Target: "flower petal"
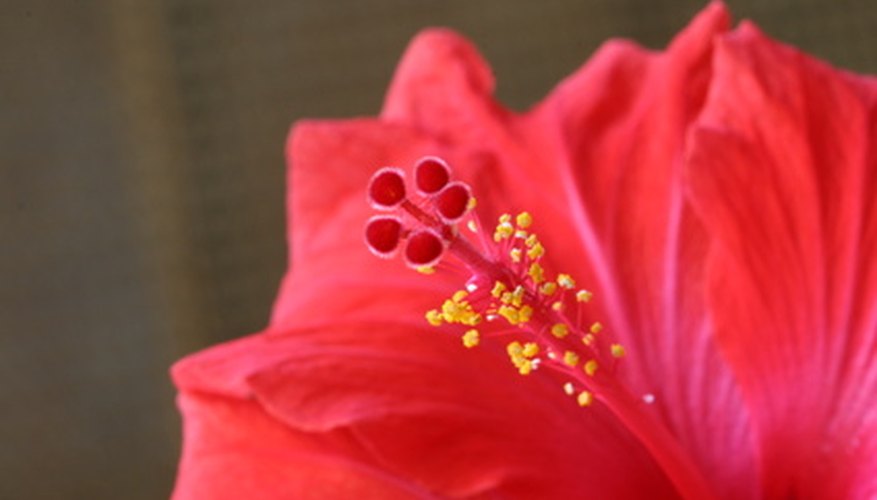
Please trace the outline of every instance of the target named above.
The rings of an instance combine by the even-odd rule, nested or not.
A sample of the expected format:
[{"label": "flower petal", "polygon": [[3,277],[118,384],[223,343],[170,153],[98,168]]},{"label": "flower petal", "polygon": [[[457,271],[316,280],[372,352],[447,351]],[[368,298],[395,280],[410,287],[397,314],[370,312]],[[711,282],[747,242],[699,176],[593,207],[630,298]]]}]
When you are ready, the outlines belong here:
[{"label": "flower petal", "polygon": [[[457,338],[444,337],[422,327],[388,324],[367,326],[360,323],[345,328],[304,330],[259,335],[214,348],[184,360],[174,369],[175,381],[185,393],[184,401],[208,397],[210,404],[185,409],[187,422],[196,427],[185,436],[193,472],[184,475],[188,490],[197,491],[197,483],[226,465],[236,474],[265,474],[267,488],[276,486],[272,478],[277,469],[237,463],[256,461],[262,442],[272,442],[271,452],[287,451],[292,461],[324,447],[328,456],[338,449],[341,456],[357,466],[338,472],[339,477],[351,472],[358,481],[359,468],[377,467],[394,487],[400,477],[409,479],[408,490],[420,488],[442,497],[469,497],[491,494],[507,498],[609,496],[631,497],[645,488],[660,497],[673,497],[675,491],[643,448],[602,408],[583,410],[544,378],[518,376],[509,364],[488,353],[464,351]],[[255,435],[235,435],[217,456],[215,440],[237,432],[249,434],[249,426],[277,428],[301,438],[303,445]],[[296,469],[280,461],[293,488],[303,481],[319,482],[321,478],[296,478]],[[227,417],[228,407],[248,409],[239,422]],[[367,483],[362,490],[369,495],[373,487]],[[330,460],[321,454],[316,465]],[[196,426],[214,425],[202,431]]]},{"label": "flower petal", "polygon": [[[701,298],[707,235],[685,199],[682,172],[687,132],[702,107],[710,83],[713,40],[727,29],[729,18],[722,4],[712,3],[682,32],[664,53],[651,53],[625,42],[613,42],[604,46],[582,70],[563,82],[535,112],[533,130],[523,135],[542,138],[545,143],[528,145],[529,150],[552,153],[540,163],[554,168],[532,169],[529,178],[561,194],[547,218],[572,221],[575,225],[545,236],[547,249],[561,248],[561,262],[595,288],[596,317],[621,337],[630,354],[625,369],[636,392],[652,395],[666,424],[693,456],[711,482],[727,488],[718,493],[732,497],[752,496],[757,486],[747,415],[732,373],[721,358],[708,323],[708,307]],[[555,181],[546,172],[561,173]]]},{"label": "flower petal", "polygon": [[739,377],[761,446],[761,471],[767,497],[798,495],[827,498],[865,498],[876,494],[877,482],[873,473],[877,457],[877,295],[877,162],[873,146],[877,141],[877,84],[833,69],[790,48],[768,40],[749,24],[719,41],[714,60],[714,81],[705,110],[693,135],[688,172],[692,198],[715,244],[710,248],[709,286],[711,309],[722,349]]},{"label": "flower petal", "polygon": [[172,498],[178,500],[210,498],[219,500],[248,498],[271,499],[297,498],[308,499],[343,498],[386,499],[434,498],[419,486],[385,472],[375,463],[349,433],[341,432],[315,434],[302,432],[286,427],[266,413],[255,401],[200,393],[183,393],[179,399],[180,409],[185,418],[185,441],[176,484]]},{"label": "flower petal", "polygon": [[492,71],[472,44],[451,30],[443,29],[428,29],[417,35],[407,49],[398,67],[387,95],[381,117],[386,122],[403,124],[443,141],[462,136],[467,132],[483,130],[484,124],[496,118],[485,119],[485,114],[503,115],[507,114],[492,98],[494,83]]}]

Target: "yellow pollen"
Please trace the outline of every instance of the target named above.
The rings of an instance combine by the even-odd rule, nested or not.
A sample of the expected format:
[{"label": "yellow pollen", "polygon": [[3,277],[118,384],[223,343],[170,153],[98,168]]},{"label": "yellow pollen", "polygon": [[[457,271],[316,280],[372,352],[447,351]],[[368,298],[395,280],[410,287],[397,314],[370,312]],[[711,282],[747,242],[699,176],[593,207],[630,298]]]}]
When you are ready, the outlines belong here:
[{"label": "yellow pollen", "polygon": [[538,239],[536,235],[535,234],[531,234],[525,241],[525,245],[528,247],[532,247],[536,244],[538,243]]},{"label": "yellow pollen", "polygon": [[480,335],[477,329],[471,329],[466,331],[462,338],[463,345],[467,348],[471,348],[478,345],[480,341]]},{"label": "yellow pollen", "polygon": [[589,346],[592,344],[594,340],[594,336],[591,334],[586,334],[582,339],[583,344]]},{"label": "yellow pollen", "polygon": [[613,357],[619,358],[623,357],[625,354],[625,348],[620,344],[612,344],[611,349],[611,353]]},{"label": "yellow pollen", "polygon": [[511,221],[511,215],[506,213],[507,214],[502,214],[499,218],[500,225],[501,224],[510,223]]},{"label": "yellow pollen", "polygon": [[594,376],[599,366],[596,360],[591,359],[584,364],[583,369],[588,376]]},{"label": "yellow pollen", "polygon": [[566,394],[570,396],[574,394],[575,390],[573,384],[570,382],[568,382],[564,384],[563,389],[565,393]]},{"label": "yellow pollen", "polygon": [[559,274],[556,281],[560,287],[567,289],[571,289],[575,287],[575,282],[571,276],[567,274]]},{"label": "yellow pollen", "polygon": [[513,307],[506,305],[502,305],[497,312],[497,313],[508,321],[512,325],[516,325],[520,323],[519,315],[519,311]]},{"label": "yellow pollen", "polygon": [[491,295],[496,298],[499,298],[507,289],[506,285],[499,281],[496,281],[493,288],[491,292]]},{"label": "yellow pollen", "polygon": [[523,347],[521,343],[517,341],[514,341],[507,344],[507,353],[512,357],[516,356],[520,356],[523,349]]},{"label": "yellow pollen", "polygon": [[564,363],[571,367],[574,367],[578,365],[580,358],[575,352],[571,351],[565,351],[563,359]]},{"label": "yellow pollen", "polygon": [[544,295],[550,296],[550,295],[554,294],[557,289],[557,285],[553,282],[545,282],[540,288],[540,292]]},{"label": "yellow pollen", "polygon": [[532,307],[528,305],[523,305],[519,310],[518,314],[520,323],[525,323],[529,321],[532,317],[534,311]]},{"label": "yellow pollen", "polygon": [[472,196],[467,203],[467,210],[471,210],[475,208],[477,206],[477,202],[476,197]]},{"label": "yellow pollen", "polygon": [[469,220],[466,225],[469,230],[473,233],[477,233],[478,232],[477,227],[477,225],[474,220]]},{"label": "yellow pollen", "polygon": [[544,281],[544,271],[542,267],[537,263],[533,263],[529,269],[528,274],[534,283],[538,284]]},{"label": "yellow pollen", "polygon": [[518,214],[516,218],[516,223],[519,228],[525,229],[532,225],[533,219],[531,215],[527,212],[523,212]]},{"label": "yellow pollen", "polygon": [[512,293],[511,301],[513,305],[517,307],[521,307],[523,300],[525,289],[521,286],[517,286]]},{"label": "yellow pollen", "polygon": [[530,247],[527,252],[527,256],[531,259],[536,260],[540,259],[545,254],[545,250],[541,243],[537,243]]},{"label": "yellow pollen", "polygon": [[523,345],[522,355],[528,358],[531,358],[539,354],[540,350],[539,345],[533,342],[529,342]]},{"label": "yellow pollen", "polygon": [[576,300],[579,302],[589,302],[591,299],[593,295],[592,293],[586,290],[579,290],[576,294]]},{"label": "yellow pollen", "polygon": [[558,323],[553,325],[551,329],[551,334],[558,338],[562,338],[568,335],[569,331],[568,326],[562,323]]},{"label": "yellow pollen", "polygon": [[514,232],[514,229],[511,223],[507,222],[503,222],[496,227],[494,235],[494,241],[498,242],[504,239],[508,239]]},{"label": "yellow pollen", "polygon": [[442,314],[438,310],[434,309],[429,311],[425,315],[426,319],[430,325],[437,327],[442,325]]},{"label": "yellow pollen", "polygon": [[470,310],[465,312],[460,322],[461,323],[468,326],[475,326],[480,324],[483,318],[480,314],[471,310],[471,307]]},{"label": "yellow pollen", "polygon": [[431,266],[421,266],[416,268],[416,271],[423,274],[428,275],[430,275],[435,273],[435,268]]},{"label": "yellow pollen", "polygon": [[[454,293],[451,299],[444,300],[441,310],[441,319],[449,323],[457,323],[469,326],[474,326],[480,323],[483,319],[481,315],[475,311],[469,303],[463,300],[469,295],[465,290],[461,290]],[[427,318],[429,322],[429,312]],[[439,318],[434,318],[436,322]]]},{"label": "yellow pollen", "polygon": [[602,323],[596,322],[590,326],[590,332],[594,334],[596,334],[600,333],[603,329]]},{"label": "yellow pollen", "polygon": [[526,231],[522,230],[519,230],[515,231],[514,236],[519,239],[524,239],[528,237],[528,233]]},{"label": "yellow pollen", "polygon": [[578,394],[577,400],[578,404],[582,407],[586,407],[591,405],[593,401],[593,397],[591,393],[587,391],[583,391]]},{"label": "yellow pollen", "polygon": [[555,301],[557,302],[552,303],[552,309],[555,311],[561,311],[563,308],[563,303],[559,301]]},{"label": "yellow pollen", "polygon": [[527,375],[536,368],[538,360],[531,359],[539,353],[539,348],[537,344],[533,343],[527,343],[523,345],[517,341],[513,341],[507,345],[507,351],[512,363],[519,371],[520,375]]},{"label": "yellow pollen", "polygon": [[533,365],[532,361],[528,360],[523,360],[518,367],[520,375],[529,375],[533,369]]},{"label": "yellow pollen", "polygon": [[522,256],[522,250],[518,248],[515,248],[509,251],[511,252],[509,253],[510,257],[513,262],[517,263],[521,262]]}]

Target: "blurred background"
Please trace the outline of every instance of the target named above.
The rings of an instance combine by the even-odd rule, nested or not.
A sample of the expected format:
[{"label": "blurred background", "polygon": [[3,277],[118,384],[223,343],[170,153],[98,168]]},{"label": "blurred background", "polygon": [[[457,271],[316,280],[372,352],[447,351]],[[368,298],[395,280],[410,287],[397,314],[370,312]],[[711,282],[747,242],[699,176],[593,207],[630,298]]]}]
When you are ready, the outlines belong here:
[{"label": "blurred background", "polygon": [[[302,117],[344,117],[376,114],[397,59],[414,33],[428,25],[450,25],[472,38],[496,70],[499,98],[515,109],[526,109],[587,58],[607,38],[622,35],[659,49],[704,5],[704,1],[660,0],[332,0],[83,0],[25,1],[0,0],[0,359],[0,499],[165,499],[171,491],[180,440],[179,423],[167,370],[175,359],[200,348],[262,329],[285,266],[284,175],[283,146],[291,122]],[[877,2],[825,0],[729,0],[736,18],[753,18],[769,33],[840,66],[862,72],[877,72]]]}]

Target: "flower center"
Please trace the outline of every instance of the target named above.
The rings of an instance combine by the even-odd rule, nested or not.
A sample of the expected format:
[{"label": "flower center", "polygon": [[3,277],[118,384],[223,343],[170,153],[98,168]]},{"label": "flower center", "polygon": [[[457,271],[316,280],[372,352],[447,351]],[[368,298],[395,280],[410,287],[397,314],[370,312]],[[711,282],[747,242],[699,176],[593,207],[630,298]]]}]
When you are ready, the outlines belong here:
[{"label": "flower center", "polygon": [[616,376],[619,360],[625,356],[625,349],[600,322],[584,322],[586,307],[593,297],[591,292],[577,286],[573,276],[563,273],[554,274],[542,264],[547,251],[533,230],[535,221],[528,212],[501,215],[491,233],[486,234],[474,212],[476,202],[468,185],[452,179],[450,167],[439,157],[425,157],[414,165],[414,183],[418,197],[412,200],[407,194],[404,171],[391,167],[382,168],[373,175],[368,187],[368,198],[373,207],[391,214],[374,216],[366,223],[365,238],[368,248],[378,257],[389,258],[400,252],[407,266],[430,275],[438,268],[464,269],[466,284],[435,308],[425,312],[425,319],[429,324],[459,336],[464,347],[473,348],[487,341],[503,341],[511,365],[524,377],[545,369],[558,373],[560,387],[578,406],[587,407],[599,400],[637,437],[662,467],[683,497],[703,499],[715,497],[699,470],[663,424],[646,408],[654,402],[654,396],[634,397]]},{"label": "flower center", "polygon": [[366,225],[365,236],[368,247],[379,257],[392,257],[401,246],[405,264],[424,273],[432,273],[442,261],[455,260],[462,264],[467,276],[465,286],[424,316],[429,324],[458,335],[466,348],[472,348],[488,340],[503,341],[510,361],[520,375],[526,376],[541,368],[556,371],[564,381],[560,388],[582,406],[590,406],[602,394],[601,387],[614,375],[619,358],[624,356],[625,350],[599,322],[584,324],[585,308],[594,296],[589,290],[577,287],[573,277],[564,273],[553,275],[541,264],[547,251],[533,230],[535,220],[528,212],[501,215],[491,234],[485,235],[474,210],[476,203],[468,184],[453,180],[449,166],[441,158],[427,157],[416,163],[414,171],[417,200],[408,199],[403,170],[383,167],[374,174],[369,186],[369,201],[377,209],[394,213],[372,217]]}]

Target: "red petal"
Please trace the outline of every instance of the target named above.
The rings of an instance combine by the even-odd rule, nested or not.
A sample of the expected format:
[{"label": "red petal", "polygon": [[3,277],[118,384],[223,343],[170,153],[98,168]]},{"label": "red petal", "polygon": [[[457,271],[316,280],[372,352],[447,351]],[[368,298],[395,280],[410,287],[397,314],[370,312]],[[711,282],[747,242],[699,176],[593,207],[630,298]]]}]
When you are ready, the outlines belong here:
[{"label": "red petal", "polygon": [[594,316],[619,335],[631,353],[624,367],[638,393],[653,393],[666,423],[713,483],[725,486],[728,496],[752,496],[758,485],[746,412],[729,367],[722,361],[708,324],[709,311],[702,299],[703,266],[707,236],[684,198],[682,167],[687,131],[702,107],[711,77],[711,58],[714,38],[728,28],[728,14],[720,3],[713,3],[662,54],[650,53],[625,42],[608,43],[584,68],[561,84],[535,111],[530,128],[521,135],[540,141],[526,146],[528,151],[542,151],[540,159],[523,162],[517,184],[539,183],[544,201],[532,210],[537,222],[549,220],[545,238],[548,255],[555,255],[562,269],[580,277],[579,282],[595,289]]},{"label": "red petal", "polygon": [[[386,477],[406,477],[442,498],[492,494],[507,498],[579,498],[587,496],[631,498],[644,489],[659,497],[673,497],[673,489],[647,454],[601,407],[586,413],[552,384],[550,391],[545,390],[545,379],[519,377],[502,357],[464,351],[457,338],[443,337],[419,320],[416,327],[390,323],[353,324],[348,328],[301,330],[256,336],[215,348],[181,362],[174,370],[175,381],[187,395],[223,395],[224,405],[212,404],[185,413],[194,430],[188,430],[181,479],[187,491],[196,492],[199,484],[214,480],[227,485],[221,474],[268,477],[265,488],[277,488],[275,465],[259,459],[263,450],[276,454],[293,491],[310,478],[299,476],[290,461],[321,451],[344,464],[352,462],[357,466],[338,471],[336,477],[352,473],[353,480],[360,481],[359,470],[378,463]],[[261,428],[282,429],[303,443],[262,435]],[[238,421],[228,417],[227,406],[250,408]],[[246,483],[253,491],[237,489],[258,497],[257,480]],[[316,465],[302,474],[320,473]],[[374,490],[368,484],[361,487],[366,494]],[[318,484],[324,477],[318,474],[312,480]]]},{"label": "red petal", "polygon": [[[483,125],[482,113],[497,106],[491,98],[494,82],[491,70],[471,43],[450,30],[434,29],[422,32],[411,42],[398,67],[387,95],[381,117],[386,121],[405,124],[439,138],[447,131],[455,129],[456,133],[462,133],[473,128],[477,130]],[[497,107],[494,112],[503,113]]]},{"label": "red petal", "polygon": [[[501,211],[525,209],[534,213],[554,268],[584,277],[579,281],[597,284],[599,317],[626,340],[633,359],[628,365],[641,393],[654,393],[666,422],[705,469],[705,475],[742,495],[750,494],[755,483],[746,417],[730,376],[704,328],[705,306],[697,301],[698,261],[703,256],[702,232],[680,199],[678,167],[686,128],[698,111],[709,77],[710,40],[727,25],[727,13],[714,4],[679,38],[666,56],[656,56],[626,44],[610,44],[589,65],[562,85],[537,112],[518,118],[498,107],[488,95],[492,88],[488,70],[469,44],[448,32],[432,32],[418,38],[406,54],[383,111],[385,118],[431,135],[453,150],[423,152],[447,157],[459,175],[475,187],[482,217],[492,219]],[[294,321],[331,321],[324,301],[351,281],[338,275],[338,265],[357,277],[378,280],[394,275],[352,253],[344,235],[327,233],[321,259],[299,269],[299,279],[288,279],[275,313],[274,325]],[[356,153],[381,151],[392,157],[395,146],[405,154],[423,144],[413,132],[407,143],[387,134],[387,144],[375,134],[350,128],[350,132],[313,141],[301,134],[293,142],[295,166],[305,163],[321,168],[302,169],[309,175],[330,178],[333,169],[321,169],[327,156],[339,164],[354,163]],[[392,294],[400,312],[410,311],[411,293]],[[352,226],[343,207],[333,222],[334,227]],[[348,312],[359,319],[370,312],[360,306]],[[381,159],[377,164],[411,164],[397,159]],[[296,192],[306,191],[301,182],[292,182]],[[583,234],[582,246],[570,243]],[[522,189],[533,182],[540,190]],[[302,241],[297,225],[295,242]],[[305,252],[292,250],[299,260]],[[412,283],[414,278],[393,278]],[[333,255],[330,248],[345,250]],[[301,219],[303,211],[292,210]]]},{"label": "red petal", "polygon": [[865,498],[877,492],[877,421],[873,402],[877,400],[877,181],[877,162],[873,146],[877,141],[877,85],[837,71],[794,50],[769,41],[748,24],[720,41],[714,61],[714,86],[694,137],[688,174],[698,210],[716,244],[710,251],[710,301],[721,347],[737,373],[753,415],[754,430],[761,441],[761,467],[768,498],[800,494],[824,498]]},{"label": "red petal", "polygon": [[355,498],[374,499],[433,498],[422,487],[389,474],[377,464],[349,433],[339,432],[314,434],[292,429],[268,414],[255,401],[205,394],[184,393],[178,400],[184,419],[184,446],[176,484],[172,498],[176,500],[199,499],[235,500],[245,498],[273,499],[300,498]]}]

